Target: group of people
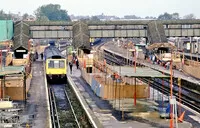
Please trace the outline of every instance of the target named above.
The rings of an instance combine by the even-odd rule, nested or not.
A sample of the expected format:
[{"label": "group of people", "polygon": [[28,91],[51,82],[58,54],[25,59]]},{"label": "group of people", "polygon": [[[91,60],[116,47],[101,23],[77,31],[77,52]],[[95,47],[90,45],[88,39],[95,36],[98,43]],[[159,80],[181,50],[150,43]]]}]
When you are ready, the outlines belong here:
[{"label": "group of people", "polygon": [[[152,64],[156,64],[164,66],[167,70],[168,68],[169,70],[171,62],[170,61],[164,62],[163,62],[156,57],[156,56],[152,54],[150,55],[149,56],[150,61],[151,59]],[[147,57],[144,58],[147,59]]]},{"label": "group of people", "polygon": [[79,62],[77,57],[73,57],[72,61],[70,63],[69,61],[70,72],[72,75],[72,68],[74,63],[75,63],[78,70],[79,66]]}]

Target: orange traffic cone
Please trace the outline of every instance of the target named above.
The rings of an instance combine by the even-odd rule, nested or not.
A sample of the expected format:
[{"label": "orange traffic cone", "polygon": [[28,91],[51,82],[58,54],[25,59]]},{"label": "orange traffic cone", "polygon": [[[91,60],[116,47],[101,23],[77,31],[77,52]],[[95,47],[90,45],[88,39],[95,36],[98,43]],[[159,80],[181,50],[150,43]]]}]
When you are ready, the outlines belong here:
[{"label": "orange traffic cone", "polygon": [[185,111],[184,111],[178,119],[179,122],[183,122]]}]

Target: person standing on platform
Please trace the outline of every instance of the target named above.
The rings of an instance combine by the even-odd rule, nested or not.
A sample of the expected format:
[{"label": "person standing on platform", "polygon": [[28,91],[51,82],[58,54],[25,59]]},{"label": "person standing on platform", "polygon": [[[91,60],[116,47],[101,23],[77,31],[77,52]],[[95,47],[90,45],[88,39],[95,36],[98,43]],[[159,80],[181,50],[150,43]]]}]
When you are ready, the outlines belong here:
[{"label": "person standing on platform", "polygon": [[38,52],[36,51],[35,55],[35,59],[38,59]]},{"label": "person standing on platform", "polygon": [[79,62],[77,58],[76,57],[76,62],[77,70],[79,67]]},{"label": "person standing on platform", "polygon": [[39,54],[41,55],[41,60],[43,60],[43,53]]},{"label": "person standing on platform", "polygon": [[69,62],[70,71],[71,75],[72,73],[73,62]]}]

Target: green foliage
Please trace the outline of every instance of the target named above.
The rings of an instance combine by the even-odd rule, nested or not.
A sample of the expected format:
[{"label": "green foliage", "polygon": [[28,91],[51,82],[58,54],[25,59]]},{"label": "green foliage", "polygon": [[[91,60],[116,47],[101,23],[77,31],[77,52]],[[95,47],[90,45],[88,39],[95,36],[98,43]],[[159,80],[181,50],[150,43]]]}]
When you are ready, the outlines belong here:
[{"label": "green foliage", "polygon": [[142,18],[135,15],[125,15],[124,18],[127,19],[140,19]]},{"label": "green foliage", "polygon": [[180,13],[176,13],[170,14],[166,12],[165,13],[158,16],[158,20],[171,20],[180,19],[179,14]]},{"label": "green foliage", "polygon": [[49,5],[44,5],[38,8],[35,12],[35,14],[38,20],[42,20],[45,21],[43,20],[58,21],[70,21],[70,18],[66,10],[61,9],[61,6],[57,4],[47,4]]},{"label": "green foliage", "polygon": [[172,15],[172,19],[180,19],[179,14],[180,13],[172,13],[174,14],[170,14]]},{"label": "green foliage", "polygon": [[2,10],[0,10],[0,20],[11,20],[12,18],[13,17],[9,14],[7,14]]},{"label": "green foliage", "polygon": [[44,21],[49,21],[48,17],[46,16],[42,16],[37,20]]},{"label": "green foliage", "polygon": [[171,20],[172,18],[172,17],[169,13],[165,12],[165,13],[158,16],[158,19],[161,20]]},{"label": "green foliage", "polygon": [[91,19],[91,21],[100,21],[100,19],[96,16],[92,16]]},{"label": "green foliage", "polygon": [[26,19],[29,15],[26,13],[23,15],[23,19]]}]

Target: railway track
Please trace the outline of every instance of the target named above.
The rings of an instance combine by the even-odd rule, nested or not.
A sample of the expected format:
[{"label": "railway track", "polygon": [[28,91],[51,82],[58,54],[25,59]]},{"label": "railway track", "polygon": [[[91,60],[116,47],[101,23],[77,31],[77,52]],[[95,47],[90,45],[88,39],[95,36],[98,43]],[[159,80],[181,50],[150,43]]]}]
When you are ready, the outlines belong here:
[{"label": "railway track", "polygon": [[[200,107],[200,102],[193,97],[191,97],[187,95],[182,94],[181,99],[179,99],[179,96],[177,92],[173,91],[173,96],[175,96],[177,101],[181,101],[181,103],[198,112],[200,112],[200,108],[199,105]],[[155,81],[151,80],[149,81],[148,79],[142,78],[141,80],[146,83],[150,82],[150,86],[155,89],[161,92],[167,96],[169,96],[170,92],[169,85],[166,89],[166,86],[163,88],[160,86],[163,85],[158,82],[154,80]]]},{"label": "railway track", "polygon": [[[198,112],[200,112],[200,99],[199,101],[200,94],[195,92],[194,91],[189,89],[185,87],[181,87],[181,96],[182,94],[181,103],[183,104]],[[150,84],[152,87],[159,91],[164,93],[165,95],[169,96],[170,92],[169,90],[170,86],[168,85],[170,85],[169,81],[165,80],[164,81],[164,88],[161,88],[162,84],[162,79],[156,78],[158,79],[152,80],[150,80],[151,83]],[[120,57],[106,53],[105,56],[106,62],[108,62],[108,64],[112,64],[113,63],[119,66],[123,66],[126,64],[124,63],[119,63],[124,61],[122,57]],[[178,92],[178,85],[174,80],[173,85],[173,94],[176,98],[177,101],[180,101],[179,99]],[[143,82],[148,83],[149,81],[147,79],[141,79]],[[162,90],[163,89],[165,90]]]},{"label": "railway track", "polygon": [[50,97],[50,104],[51,110],[52,124],[53,128],[60,128],[64,127],[69,128],[80,128],[80,125],[77,119],[77,117],[74,111],[74,109],[71,102],[68,92],[65,87],[69,85],[61,84],[57,84],[53,85],[49,85]]},{"label": "railway track", "polygon": [[48,85],[49,89],[50,104],[52,123],[52,127],[55,128],[80,128],[82,127],[87,128],[91,128],[91,125],[85,114],[85,111],[83,110],[73,91],[68,84],[50,84],[52,85]]},{"label": "railway track", "polygon": [[58,118],[58,113],[57,109],[55,96],[51,88],[48,89],[49,93],[49,97],[50,107],[51,116],[52,124],[52,128],[60,128],[59,117]]},{"label": "railway track", "polygon": [[[65,90],[64,92],[70,107],[70,111],[71,111],[73,117],[74,117],[74,121],[73,120],[72,126],[77,127],[75,128],[80,128],[80,126],[79,122],[75,113],[75,111],[73,107],[71,102],[72,102],[69,97],[68,92]],[[71,126],[70,125],[70,127],[71,127]],[[72,119],[73,119],[73,118],[72,118]]]},{"label": "railway track", "polygon": [[[186,98],[194,101],[200,104],[200,99],[197,97],[200,97],[200,94],[194,91],[183,86],[181,86],[180,91],[182,95],[186,96]],[[173,81],[173,91],[176,93],[180,92],[179,91],[179,86],[175,81],[174,79]],[[166,79],[163,79],[164,85],[165,87],[169,88],[170,86],[169,80],[168,82]],[[162,79],[160,79],[156,78],[155,81],[160,84],[162,85]],[[194,99],[195,98],[197,99]]]}]

